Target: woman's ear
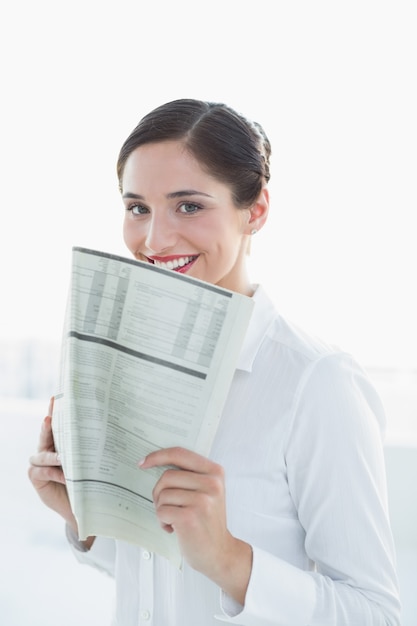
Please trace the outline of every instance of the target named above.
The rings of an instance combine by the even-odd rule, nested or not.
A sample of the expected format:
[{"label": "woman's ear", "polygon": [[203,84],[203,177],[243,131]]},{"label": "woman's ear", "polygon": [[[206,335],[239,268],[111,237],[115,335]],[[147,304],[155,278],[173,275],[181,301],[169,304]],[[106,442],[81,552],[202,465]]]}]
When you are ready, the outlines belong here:
[{"label": "woman's ear", "polygon": [[254,234],[260,230],[266,222],[269,210],[269,192],[266,186],[263,187],[257,200],[254,204],[249,211],[249,220],[247,226],[247,234]]}]

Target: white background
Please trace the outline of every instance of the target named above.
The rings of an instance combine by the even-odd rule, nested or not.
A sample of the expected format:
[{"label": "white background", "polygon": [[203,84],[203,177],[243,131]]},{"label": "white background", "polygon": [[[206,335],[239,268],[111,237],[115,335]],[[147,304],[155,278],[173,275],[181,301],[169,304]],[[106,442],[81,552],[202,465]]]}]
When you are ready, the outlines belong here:
[{"label": "white background", "polygon": [[[352,352],[364,365],[396,372],[384,381],[392,434],[417,436],[415,370],[417,366],[416,227],[417,173],[417,11],[415,1],[321,1],[233,0],[187,1],[75,0],[70,3],[22,0],[3,4],[0,10],[1,107],[0,126],[0,258],[1,278],[0,343],[32,339],[59,342],[68,284],[71,247],[75,244],[127,255],[121,236],[123,209],[117,190],[115,163],[120,145],[142,116],[155,106],[174,98],[189,97],[223,101],[263,124],[272,143],[271,213],[268,225],[253,240],[251,261],[253,280],[263,282],[282,313],[306,329]],[[26,460],[34,445],[46,403],[14,403],[2,402],[1,517],[0,617],[9,626],[69,626],[75,623],[106,624],[112,595],[101,576],[75,563],[65,546],[61,522],[39,504],[26,478]]]}]

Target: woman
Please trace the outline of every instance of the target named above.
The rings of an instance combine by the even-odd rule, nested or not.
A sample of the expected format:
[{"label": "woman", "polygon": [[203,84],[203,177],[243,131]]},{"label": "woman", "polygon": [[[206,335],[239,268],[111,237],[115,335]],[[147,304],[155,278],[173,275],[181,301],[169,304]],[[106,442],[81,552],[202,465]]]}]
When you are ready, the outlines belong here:
[{"label": "woman", "polygon": [[162,105],[144,117],[125,142],[118,158],[119,185],[125,207],[124,240],[133,256],[255,298],[255,308],[209,459],[182,448],[161,449],[140,460],[138,472],[165,465],[177,467],[164,472],[153,493],[157,518],[166,532],[175,532],[186,564],[179,572],[163,558],[126,543],[93,537],[78,542],[77,526],[68,501],[63,474],[54,448],[49,415],[43,422],[38,453],[31,458],[30,477],[42,500],[66,520],[68,538],[79,559],[110,571],[115,576],[117,604],[114,625],[131,626],[144,623],[159,626],[205,626],[224,621],[243,625],[398,626],[399,606],[392,539],[388,520],[381,430],[385,422],[381,403],[361,368],[346,354],[311,338],[289,324],[276,311],[261,286],[251,285],[245,264],[251,237],[264,226],[267,218],[270,144],[262,129],[224,105],[191,100],[180,100]]}]

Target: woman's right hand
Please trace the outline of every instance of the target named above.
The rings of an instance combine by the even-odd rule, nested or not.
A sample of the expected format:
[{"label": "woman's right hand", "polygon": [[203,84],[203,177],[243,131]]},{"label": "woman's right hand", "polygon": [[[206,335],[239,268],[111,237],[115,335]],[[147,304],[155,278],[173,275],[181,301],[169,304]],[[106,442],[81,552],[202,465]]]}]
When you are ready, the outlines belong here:
[{"label": "woman's right hand", "polygon": [[42,501],[47,506],[62,516],[75,532],[77,532],[77,524],[71,509],[65,482],[66,482],[60,460],[55,448],[51,424],[52,420],[53,398],[52,398],[49,405],[48,414],[43,421],[39,438],[38,451],[29,458],[30,466],[28,472],[29,478]]}]

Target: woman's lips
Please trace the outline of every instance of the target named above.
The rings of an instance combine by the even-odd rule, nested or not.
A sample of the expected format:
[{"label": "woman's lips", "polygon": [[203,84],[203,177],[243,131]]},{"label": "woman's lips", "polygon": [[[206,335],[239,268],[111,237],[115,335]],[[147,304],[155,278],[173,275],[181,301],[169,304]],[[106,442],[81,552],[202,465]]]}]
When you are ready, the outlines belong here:
[{"label": "woman's lips", "polygon": [[148,260],[156,266],[165,269],[176,271],[180,273],[184,273],[187,272],[197,259],[199,255],[180,255],[182,256],[168,257],[147,257]]}]

